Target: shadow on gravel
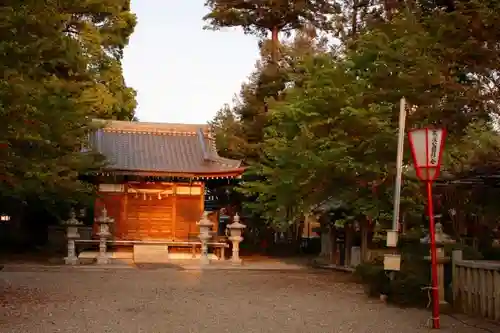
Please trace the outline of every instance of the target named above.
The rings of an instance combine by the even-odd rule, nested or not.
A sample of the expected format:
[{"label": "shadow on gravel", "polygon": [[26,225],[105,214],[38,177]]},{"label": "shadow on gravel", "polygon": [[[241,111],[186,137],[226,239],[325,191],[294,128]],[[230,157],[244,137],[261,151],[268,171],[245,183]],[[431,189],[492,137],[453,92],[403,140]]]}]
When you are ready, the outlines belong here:
[{"label": "shadow on gravel", "polygon": [[143,264],[136,264],[135,267],[142,270],[152,270],[169,269],[184,270],[180,265],[169,263],[163,263],[153,264],[155,263],[149,264],[145,263]]}]

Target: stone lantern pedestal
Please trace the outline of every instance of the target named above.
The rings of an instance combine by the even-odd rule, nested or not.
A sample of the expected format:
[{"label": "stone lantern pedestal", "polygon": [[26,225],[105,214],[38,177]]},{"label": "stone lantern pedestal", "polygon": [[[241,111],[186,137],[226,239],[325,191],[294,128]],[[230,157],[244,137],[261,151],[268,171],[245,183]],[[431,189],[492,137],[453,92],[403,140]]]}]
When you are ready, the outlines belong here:
[{"label": "stone lantern pedestal", "polygon": [[208,218],[208,212],[205,211],[201,219],[197,224],[200,229],[199,238],[201,242],[201,249],[200,264],[205,265],[209,264],[210,260],[208,256],[208,240],[212,237],[210,233],[213,224]]},{"label": "stone lantern pedestal", "polygon": [[66,265],[77,265],[79,262],[76,252],[75,240],[79,239],[80,235],[78,232],[78,227],[84,224],[77,220],[73,209],[70,213],[70,218],[62,224],[67,228],[66,232],[67,242],[67,255],[64,259]]},{"label": "stone lantern pedestal", "polygon": [[241,223],[240,222],[240,218],[238,214],[236,214],[233,219],[233,223],[227,226],[230,232],[230,235],[228,239],[232,242],[232,253],[231,262],[234,264],[240,264],[243,262],[239,256],[239,245],[243,239],[241,235],[244,228],[247,226]]},{"label": "stone lantern pedestal", "polygon": [[97,234],[99,237],[99,252],[97,258],[97,264],[110,264],[110,259],[107,253],[107,241],[111,236],[109,229],[110,224],[114,223],[114,219],[109,217],[107,214],[107,211],[105,207],[103,207],[101,216],[96,220],[99,227],[99,231]]},{"label": "stone lantern pedestal", "polygon": [[[444,269],[444,265],[450,262],[451,258],[446,256],[444,248],[445,244],[452,244],[456,242],[453,239],[443,231],[442,224],[437,222],[435,225],[435,234],[437,262],[438,280],[439,302],[439,306],[441,311],[447,311],[450,309],[450,305],[445,299],[445,292]],[[421,238],[421,243],[426,244],[430,244],[430,235],[428,235],[422,239]],[[431,255],[425,257],[425,259],[431,262]]]}]

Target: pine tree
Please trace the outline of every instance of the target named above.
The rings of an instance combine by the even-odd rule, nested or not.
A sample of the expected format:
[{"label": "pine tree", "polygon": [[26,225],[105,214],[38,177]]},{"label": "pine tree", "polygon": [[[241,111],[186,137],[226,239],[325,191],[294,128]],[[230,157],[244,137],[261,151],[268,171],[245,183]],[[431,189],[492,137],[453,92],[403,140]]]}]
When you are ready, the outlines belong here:
[{"label": "pine tree", "polygon": [[90,193],[88,185],[79,180],[79,176],[90,169],[100,167],[101,158],[91,153],[82,153],[80,149],[86,146],[88,133],[93,127],[91,120],[96,117],[111,119],[133,119],[135,104],[134,91],[125,86],[121,70],[122,53],[135,24],[135,16],[130,13],[129,0],[75,1],[3,1],[0,7],[0,72],[4,73],[0,80],[0,173],[3,178],[0,184],[1,206],[15,209],[24,202],[34,200],[63,206],[66,200],[78,199],[81,194]]},{"label": "pine tree", "polygon": [[253,34],[264,37],[271,33],[272,48],[271,57],[273,62],[278,62],[279,34],[282,32],[287,32],[302,28],[309,24],[315,27],[325,30],[330,30],[333,28],[330,16],[339,12],[340,8],[337,1],[325,0],[213,0],[207,0],[205,4],[211,12],[203,18],[208,22],[209,27],[217,29],[225,27],[241,27],[247,33]]},{"label": "pine tree", "polygon": [[[304,28],[320,28],[326,30],[334,29],[332,17],[341,10],[336,1],[324,0],[302,0],[298,1],[284,0],[209,0],[204,4],[211,10],[204,18],[209,28],[216,29],[227,27],[241,27],[245,32],[264,38],[260,43],[261,57],[248,83],[243,86],[240,95],[242,103],[233,110],[241,122],[243,139],[245,142],[244,149],[247,161],[258,161],[262,156],[261,146],[270,103],[281,98],[288,81],[287,71],[282,68],[285,64],[280,53],[280,47],[279,33],[285,33]],[[265,39],[269,32],[271,36],[270,40]]]}]

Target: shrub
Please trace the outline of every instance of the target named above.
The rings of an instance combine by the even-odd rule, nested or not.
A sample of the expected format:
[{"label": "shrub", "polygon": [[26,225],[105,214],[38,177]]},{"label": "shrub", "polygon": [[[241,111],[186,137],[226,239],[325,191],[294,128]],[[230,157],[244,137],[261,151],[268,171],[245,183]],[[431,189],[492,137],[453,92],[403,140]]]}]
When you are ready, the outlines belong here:
[{"label": "shrub", "polygon": [[[404,306],[427,306],[429,302],[429,296],[428,292],[425,288],[431,284],[430,263],[425,257],[429,257],[429,245],[420,243],[421,234],[417,233],[413,233],[401,237],[398,243],[398,248],[402,258],[401,266],[401,270],[392,274],[393,279],[391,280],[383,267],[383,258],[379,258],[369,263],[365,263],[358,266],[355,273],[365,286],[365,290],[369,296],[378,297],[382,294],[387,295],[388,302]],[[463,251],[463,258],[466,260],[475,260],[483,258],[482,254],[470,246],[466,246],[459,244],[450,244],[445,246],[445,251],[446,255],[451,257],[451,251],[459,249]],[[445,268],[445,285],[451,284],[451,265]]]},{"label": "shrub", "polygon": [[462,250],[462,255],[464,260],[479,260],[484,259],[483,254],[477,250],[470,246],[454,243],[456,244],[448,244],[444,246],[446,255],[451,257],[454,250]]},{"label": "shrub", "polygon": [[387,295],[388,302],[404,306],[426,306],[428,302],[428,293],[423,288],[429,285],[430,281],[429,276],[429,265],[427,261],[414,259],[408,260],[403,256],[400,272],[394,272],[392,281],[389,277],[389,274],[383,269],[383,263],[379,262],[362,264],[358,266],[355,273],[365,285],[365,290],[368,296],[377,297],[381,294]]},{"label": "shrub", "polygon": [[389,279],[384,270],[383,266],[383,262],[378,259],[371,263],[364,263],[357,266],[356,269],[355,274],[365,286],[365,291],[369,297],[377,297],[381,294],[387,294],[389,285]]},{"label": "shrub", "polygon": [[482,252],[483,255],[485,260],[491,260],[496,261],[500,260],[500,248],[496,247],[491,247],[484,249]]}]

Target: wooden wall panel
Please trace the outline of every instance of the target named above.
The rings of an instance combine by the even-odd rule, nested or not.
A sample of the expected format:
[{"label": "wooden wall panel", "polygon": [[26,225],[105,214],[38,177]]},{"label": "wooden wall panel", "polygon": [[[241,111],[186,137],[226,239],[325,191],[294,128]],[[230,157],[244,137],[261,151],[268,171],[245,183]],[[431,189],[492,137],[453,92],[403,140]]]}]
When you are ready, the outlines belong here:
[{"label": "wooden wall panel", "polygon": [[[167,183],[132,183],[123,186],[125,193],[110,192],[102,193],[100,199],[96,201],[95,217],[100,216],[103,204],[107,207],[109,217],[114,218],[115,222],[111,229],[115,239],[128,240],[186,240],[191,236],[197,236],[200,230],[196,224],[202,216],[204,203],[203,188],[198,184],[194,184],[193,188],[197,187],[197,191],[192,190],[184,194],[174,195],[179,184]],[[169,194],[164,193],[159,197],[156,190],[167,190]],[[217,223],[217,218],[211,215],[210,219]],[[93,231],[97,233],[97,224]],[[214,231],[218,228],[215,222]]]},{"label": "wooden wall panel", "polygon": [[123,233],[126,239],[133,240],[145,240],[149,239],[158,240],[168,240],[173,239],[173,197],[165,197],[160,199],[155,195],[146,196],[146,200],[142,195],[129,194],[127,200],[127,218]]},{"label": "wooden wall panel", "polygon": [[182,240],[187,240],[190,235],[198,234],[199,229],[196,224],[200,219],[203,212],[202,208],[203,202],[203,196],[177,196],[176,201],[176,227],[175,234],[177,239]]}]

